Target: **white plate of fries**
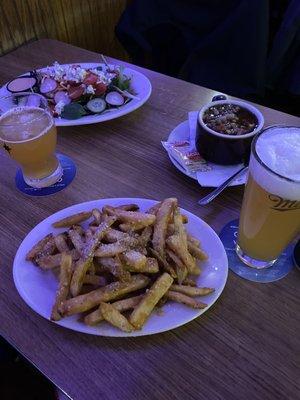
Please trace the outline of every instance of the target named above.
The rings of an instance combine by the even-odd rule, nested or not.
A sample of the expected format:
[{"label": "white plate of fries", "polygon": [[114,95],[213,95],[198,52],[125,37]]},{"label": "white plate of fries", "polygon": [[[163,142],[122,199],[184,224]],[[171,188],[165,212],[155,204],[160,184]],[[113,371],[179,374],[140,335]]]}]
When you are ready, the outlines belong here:
[{"label": "white plate of fries", "polygon": [[193,214],[178,207],[177,199],[171,198],[158,202],[153,200],[134,198],[97,199],[96,200],[74,205],[57,212],[40,223],[25,237],[16,254],[13,267],[13,273],[15,285],[21,297],[33,310],[45,318],[72,330],[102,336],[143,336],[167,331],[185,324],[198,317],[211,307],[223,291],[228,276],[228,260],[223,246],[218,236],[209,225]]}]

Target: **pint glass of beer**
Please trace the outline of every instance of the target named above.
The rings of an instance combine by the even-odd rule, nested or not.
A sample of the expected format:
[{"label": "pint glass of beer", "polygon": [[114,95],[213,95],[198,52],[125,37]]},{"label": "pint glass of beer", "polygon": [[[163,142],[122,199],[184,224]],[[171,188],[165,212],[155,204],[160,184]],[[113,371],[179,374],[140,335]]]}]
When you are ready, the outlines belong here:
[{"label": "pint glass of beer", "polygon": [[255,137],[252,144],[248,179],[245,190],[240,218],[236,251],[240,259],[249,266],[260,269],[272,266],[284,249],[300,232],[300,127],[273,126],[266,129]]},{"label": "pint glass of beer", "polygon": [[29,93],[19,93],[0,98],[0,144],[10,157],[19,163],[22,169],[24,180],[30,186],[37,188],[47,187],[53,184],[59,180],[63,173],[62,168],[55,154],[57,135],[54,120],[49,110],[47,101],[44,97],[37,94]]}]

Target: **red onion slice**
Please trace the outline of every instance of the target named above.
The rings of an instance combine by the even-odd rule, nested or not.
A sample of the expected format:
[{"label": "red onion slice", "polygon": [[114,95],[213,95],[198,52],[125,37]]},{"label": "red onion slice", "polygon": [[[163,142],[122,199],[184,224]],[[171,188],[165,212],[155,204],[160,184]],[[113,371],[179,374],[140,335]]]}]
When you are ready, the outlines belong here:
[{"label": "red onion slice", "polygon": [[66,92],[62,91],[57,91],[54,96],[54,100],[56,104],[60,102],[61,102],[65,105],[69,104],[71,101],[71,100]]},{"label": "red onion slice", "polygon": [[40,86],[40,91],[43,95],[44,94],[51,92],[55,90],[57,86],[57,82],[54,79],[50,78],[45,78],[42,82]]},{"label": "red onion slice", "polygon": [[36,107],[40,107],[40,104],[41,100],[40,96],[32,94],[28,96],[26,106]]},{"label": "red onion slice", "polygon": [[124,100],[123,96],[119,93],[115,91],[108,93],[105,98],[106,102],[111,105],[115,106],[119,106],[123,105],[125,100]]}]

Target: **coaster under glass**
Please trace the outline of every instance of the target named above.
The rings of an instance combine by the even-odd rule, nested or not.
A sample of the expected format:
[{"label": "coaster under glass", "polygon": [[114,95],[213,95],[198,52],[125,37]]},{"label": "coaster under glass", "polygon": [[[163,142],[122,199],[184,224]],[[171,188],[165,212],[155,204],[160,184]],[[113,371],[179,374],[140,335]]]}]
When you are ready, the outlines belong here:
[{"label": "coaster under glass", "polygon": [[259,269],[248,266],[241,261],[236,252],[236,244],[238,231],[239,221],[237,218],[224,226],[219,236],[225,248],[228,257],[229,267],[236,274],[245,279],[256,282],[265,283],[276,281],[281,279],[291,271],[293,267],[293,262],[292,257],[293,249],[292,245],[288,246],[280,256],[274,263],[273,265],[267,268]]},{"label": "coaster under glass", "polygon": [[18,169],[16,175],[15,180],[16,186],[21,192],[31,196],[45,196],[53,194],[58,192],[66,188],[73,180],[76,174],[76,167],[74,163],[71,158],[63,154],[57,153],[56,155],[60,163],[61,167],[63,171],[62,176],[52,185],[47,187],[41,188],[36,188],[29,186],[25,181],[21,169]]}]

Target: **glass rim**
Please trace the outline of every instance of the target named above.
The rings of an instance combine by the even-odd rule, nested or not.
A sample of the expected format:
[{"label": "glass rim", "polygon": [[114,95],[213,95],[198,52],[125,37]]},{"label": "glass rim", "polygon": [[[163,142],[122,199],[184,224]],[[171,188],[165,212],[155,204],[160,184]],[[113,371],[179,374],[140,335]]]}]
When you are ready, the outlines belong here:
[{"label": "glass rim", "polygon": [[[17,105],[6,111],[1,115],[0,113],[0,125],[1,127],[5,127],[22,126],[27,125],[35,121],[38,121],[43,118],[43,115],[35,117],[35,118],[29,121],[22,123],[23,122],[15,123],[2,123],[1,119],[2,119],[3,114],[4,115],[8,112],[13,109],[17,109],[18,107],[27,109],[26,108],[26,107],[31,108],[36,108],[41,110],[48,114],[54,124],[54,120],[49,110],[48,102],[46,98],[40,94],[39,93],[29,92],[20,92],[16,93],[11,93],[6,95],[0,96],[0,101],[3,99],[7,99],[12,98],[16,96],[23,95],[24,97],[27,96],[33,95],[37,96],[41,99],[42,99],[45,104],[46,108],[44,110],[42,107],[28,106],[19,106]],[[0,106],[0,110],[1,112],[1,108]]]},{"label": "glass rim", "polygon": [[257,162],[261,165],[267,170],[281,179],[282,179],[288,182],[296,183],[300,184],[300,180],[290,178],[286,176],[282,175],[275,171],[262,161],[258,154],[256,150],[256,145],[257,141],[261,135],[265,133],[265,132],[275,128],[282,128],[286,129],[295,128],[299,130],[300,130],[300,127],[289,125],[272,125],[267,127],[260,132],[256,134],[252,142],[251,147],[251,152],[255,158]]}]

